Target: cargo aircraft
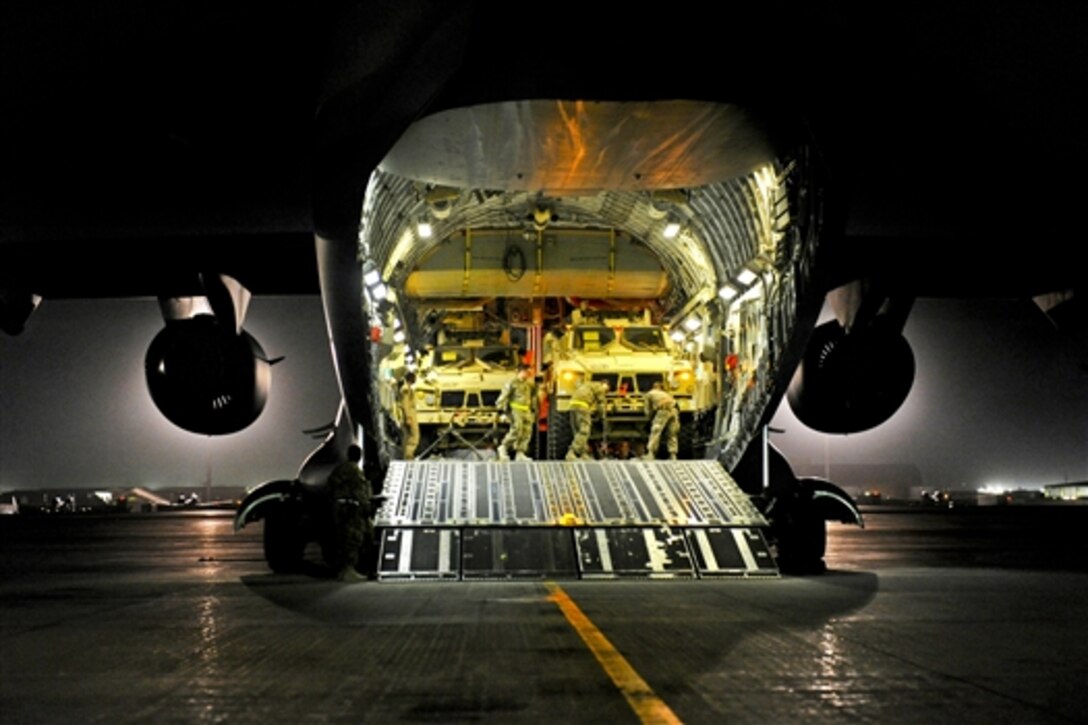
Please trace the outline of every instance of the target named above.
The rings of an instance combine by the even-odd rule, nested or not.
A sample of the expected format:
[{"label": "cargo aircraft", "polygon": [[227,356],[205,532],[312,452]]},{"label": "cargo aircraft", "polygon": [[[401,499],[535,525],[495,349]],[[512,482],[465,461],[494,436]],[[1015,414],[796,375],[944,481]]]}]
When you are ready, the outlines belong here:
[{"label": "cargo aircraft", "polygon": [[[722,470],[755,504],[783,570],[817,571],[824,555],[825,520],[862,523],[854,501],[830,481],[798,478],[765,438],[770,418],[784,397],[805,425],[832,435],[868,430],[890,419],[911,390],[916,360],[901,332],[917,296],[971,296],[1032,298],[1083,351],[1083,264],[1076,251],[1085,187],[1085,12],[1075,5],[973,3],[925,9],[904,5],[859,10],[829,3],[668,8],[606,3],[389,2],[253,5],[14,3],[3,8],[4,160],[0,224],[0,314],[5,332],[18,335],[42,298],[146,295],[160,298],[165,328],[149,345],[145,364],[150,394],[165,417],[188,431],[215,436],[242,430],[262,413],[275,363],[243,327],[250,295],[320,292],[342,403],[323,440],[294,476],[255,487],[239,509],[237,526],[263,520],[267,561],[277,571],[298,561],[307,542],[323,536],[323,479],[353,441],[364,447],[364,470],[376,483],[407,474],[380,364],[399,354],[406,368],[428,343],[433,312],[499,305],[538,350],[543,330],[568,310],[650,310],[715,387],[689,456]],[[825,301],[836,317],[817,325]]]}]

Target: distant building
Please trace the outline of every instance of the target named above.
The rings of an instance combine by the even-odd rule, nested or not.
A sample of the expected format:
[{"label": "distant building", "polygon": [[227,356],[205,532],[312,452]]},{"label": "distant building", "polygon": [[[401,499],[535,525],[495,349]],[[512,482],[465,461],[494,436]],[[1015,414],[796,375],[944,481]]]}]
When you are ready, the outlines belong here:
[{"label": "distant building", "polygon": [[1076,482],[1072,483],[1049,484],[1044,486],[1045,497],[1049,499],[1073,501],[1074,500],[1088,500],[1088,482]]}]

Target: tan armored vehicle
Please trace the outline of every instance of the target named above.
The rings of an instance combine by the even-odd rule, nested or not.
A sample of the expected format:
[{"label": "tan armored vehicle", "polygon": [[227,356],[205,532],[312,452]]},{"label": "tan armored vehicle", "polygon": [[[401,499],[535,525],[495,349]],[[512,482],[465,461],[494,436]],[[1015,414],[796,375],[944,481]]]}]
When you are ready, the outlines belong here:
[{"label": "tan armored vehicle", "polygon": [[[443,317],[436,335],[436,343],[419,354],[415,392],[420,432],[419,457],[492,448],[502,437],[508,425],[495,405],[502,388],[516,376],[519,359],[517,347],[511,344],[504,328],[486,328],[479,313],[462,313]],[[403,376],[393,371],[397,363],[404,367],[403,350],[398,348],[386,361],[388,394],[383,396],[387,408],[399,425],[401,412],[395,409],[395,387]]]},{"label": "tan armored vehicle", "polygon": [[667,327],[653,323],[649,309],[629,312],[573,310],[569,326],[558,336],[553,334],[544,346],[545,381],[549,397],[548,452],[550,458],[562,459],[572,438],[569,420],[570,396],[584,380],[607,381],[609,388],[606,414],[595,420],[591,441],[599,455],[624,457],[642,452],[649,433],[649,423],[652,416],[644,397],[655,382],[661,382],[676,400],[681,416],[681,457],[691,457],[693,442],[712,428],[717,390],[716,375],[671,338]]}]

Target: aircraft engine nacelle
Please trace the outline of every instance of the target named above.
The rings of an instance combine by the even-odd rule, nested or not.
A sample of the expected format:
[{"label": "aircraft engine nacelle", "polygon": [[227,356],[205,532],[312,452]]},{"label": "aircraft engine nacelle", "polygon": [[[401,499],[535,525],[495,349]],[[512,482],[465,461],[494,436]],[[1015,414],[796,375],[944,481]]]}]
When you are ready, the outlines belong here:
[{"label": "aircraft engine nacelle", "polygon": [[909,344],[899,330],[879,325],[848,334],[838,322],[830,321],[817,327],[789,386],[787,397],[794,414],[806,426],[825,433],[854,433],[870,429],[888,420],[904,402],[913,384],[915,369],[914,357]]},{"label": "aircraft engine nacelle", "polygon": [[174,424],[191,432],[208,435],[230,434],[244,429],[256,420],[266,403],[271,381],[270,363],[258,342],[246,332],[223,327],[212,315],[198,315],[189,319],[168,321],[165,328],[152,341],[145,358],[145,373],[150,394],[158,409]]}]

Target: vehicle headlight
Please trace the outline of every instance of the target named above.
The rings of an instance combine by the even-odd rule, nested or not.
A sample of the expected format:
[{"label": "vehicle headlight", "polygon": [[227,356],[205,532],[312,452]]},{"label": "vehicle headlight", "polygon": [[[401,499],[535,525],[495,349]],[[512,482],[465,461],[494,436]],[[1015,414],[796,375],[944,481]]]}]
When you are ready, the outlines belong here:
[{"label": "vehicle headlight", "polygon": [[566,369],[559,373],[559,387],[563,390],[569,392],[573,392],[581,383],[584,377],[582,373],[570,369]]},{"label": "vehicle headlight", "polygon": [[694,373],[689,370],[680,370],[673,373],[671,386],[673,390],[682,391],[690,391],[694,385],[695,379]]}]

